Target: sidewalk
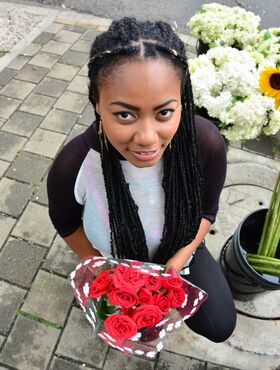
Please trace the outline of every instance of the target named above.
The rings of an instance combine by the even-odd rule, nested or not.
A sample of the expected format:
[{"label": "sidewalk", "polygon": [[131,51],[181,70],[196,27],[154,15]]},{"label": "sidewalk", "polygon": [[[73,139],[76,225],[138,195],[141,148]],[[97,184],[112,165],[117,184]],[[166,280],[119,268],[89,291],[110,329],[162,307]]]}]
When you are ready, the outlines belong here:
[{"label": "sidewalk", "polygon": [[[98,338],[93,339],[91,328],[74,299],[68,276],[79,261],[53,229],[48,216],[46,189],[46,176],[51,163],[62,146],[89,126],[95,117],[87,96],[87,65],[89,48],[94,38],[109,25],[109,21],[91,16],[36,7],[33,11],[42,14],[45,20],[13,52],[0,59],[0,369],[39,370],[74,370],[105,369],[184,370],[194,369],[220,370],[224,369],[265,370],[280,369],[280,292],[271,292],[250,302],[235,301],[238,312],[238,321],[235,335],[224,343],[215,344],[193,333],[185,325],[169,337],[163,350],[154,361],[124,356],[120,352],[108,347]],[[228,173],[217,221],[207,239],[207,245],[217,259],[222,245],[245,215],[256,208],[267,206],[273,185],[280,163],[270,149],[258,147],[258,151],[275,157],[274,158],[241,149],[237,145],[229,147],[228,156]],[[188,45],[190,53],[195,51],[195,40],[188,36],[181,36]],[[33,9],[21,5],[13,4],[18,9]]]}]

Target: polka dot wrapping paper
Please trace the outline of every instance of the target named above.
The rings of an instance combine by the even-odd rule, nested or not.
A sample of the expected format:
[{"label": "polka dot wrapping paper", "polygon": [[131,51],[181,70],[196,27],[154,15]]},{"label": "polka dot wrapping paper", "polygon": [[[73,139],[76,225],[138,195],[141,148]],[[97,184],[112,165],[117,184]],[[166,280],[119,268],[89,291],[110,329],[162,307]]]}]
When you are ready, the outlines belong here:
[{"label": "polka dot wrapping paper", "polygon": [[201,305],[207,298],[207,293],[180,276],[176,271],[165,266],[147,262],[101,257],[84,258],[76,267],[74,271],[70,274],[71,284],[73,288],[75,297],[93,328],[94,334],[99,336],[105,342],[112,347],[119,350],[123,353],[153,359],[163,348],[163,341],[165,336],[179,328],[183,322],[196,313]]}]

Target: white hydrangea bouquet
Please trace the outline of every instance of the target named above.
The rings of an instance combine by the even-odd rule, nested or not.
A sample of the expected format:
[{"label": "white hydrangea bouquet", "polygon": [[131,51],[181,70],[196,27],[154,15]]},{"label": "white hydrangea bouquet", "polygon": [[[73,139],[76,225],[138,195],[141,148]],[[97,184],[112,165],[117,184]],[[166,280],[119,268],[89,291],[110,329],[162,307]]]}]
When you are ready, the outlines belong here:
[{"label": "white hydrangea bouquet", "polygon": [[230,7],[215,3],[211,3],[209,4],[204,4],[190,20],[187,24],[190,30],[192,35],[206,44],[210,45],[210,47],[217,46],[233,46],[241,49],[252,34],[257,32],[260,22],[260,17],[249,11],[246,11],[239,7]]},{"label": "white hydrangea bouquet", "polygon": [[268,59],[275,64],[280,63],[280,28],[271,28],[265,29],[259,32],[254,34],[247,40],[244,50],[248,51],[254,58],[257,64],[263,64]]},{"label": "white hydrangea bouquet", "polygon": [[252,55],[246,51],[228,47],[216,47],[211,49],[205,54],[189,60],[189,67],[194,97],[195,105],[200,108],[205,108],[210,117],[215,118],[219,121],[219,128],[224,137],[230,141],[242,141],[256,138],[261,135],[271,135],[276,133],[280,128],[280,68],[271,61],[267,60],[262,64],[257,66],[256,62]]}]

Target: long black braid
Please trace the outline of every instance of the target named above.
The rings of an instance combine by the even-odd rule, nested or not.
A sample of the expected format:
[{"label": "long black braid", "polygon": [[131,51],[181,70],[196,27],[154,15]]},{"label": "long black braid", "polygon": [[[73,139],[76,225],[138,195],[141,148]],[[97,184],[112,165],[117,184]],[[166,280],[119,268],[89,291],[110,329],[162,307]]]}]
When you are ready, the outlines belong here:
[{"label": "long black braid", "polygon": [[[195,237],[201,222],[203,198],[203,181],[195,132],[193,102],[190,78],[187,69],[184,44],[174,32],[169,24],[162,22],[138,21],[134,18],[126,17],[118,21],[113,21],[108,31],[101,34],[95,39],[90,52],[89,73],[90,84],[89,91],[89,98],[95,108],[97,102],[99,98],[99,86],[110,74],[116,66],[123,63],[129,59],[163,58],[171,62],[180,76],[182,82],[181,93],[182,111],[180,125],[172,141],[172,149],[164,151],[163,180],[162,184],[165,194],[165,220],[162,238],[153,262],[164,263],[182,247],[190,243]],[[104,149],[101,154],[101,160],[108,203],[111,234],[111,252],[113,256],[145,261],[149,261],[148,250],[144,230],[138,212],[138,208],[132,197],[121,167],[119,154],[108,141],[108,150]],[[98,130],[100,123],[100,117],[96,111],[97,125]]]}]

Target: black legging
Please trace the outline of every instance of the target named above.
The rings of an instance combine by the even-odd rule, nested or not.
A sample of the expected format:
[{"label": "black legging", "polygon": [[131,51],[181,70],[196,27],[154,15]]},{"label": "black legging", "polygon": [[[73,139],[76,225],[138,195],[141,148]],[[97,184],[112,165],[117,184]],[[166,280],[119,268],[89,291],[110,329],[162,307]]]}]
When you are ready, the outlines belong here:
[{"label": "black legging", "polygon": [[236,324],[236,312],[232,296],[227,282],[221,269],[203,243],[198,248],[190,264],[190,275],[181,275],[182,277],[196,285],[208,293],[208,298],[200,307],[197,313],[189,319],[185,321],[186,324],[190,329],[214,342],[222,342],[231,336]]}]

